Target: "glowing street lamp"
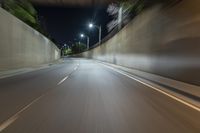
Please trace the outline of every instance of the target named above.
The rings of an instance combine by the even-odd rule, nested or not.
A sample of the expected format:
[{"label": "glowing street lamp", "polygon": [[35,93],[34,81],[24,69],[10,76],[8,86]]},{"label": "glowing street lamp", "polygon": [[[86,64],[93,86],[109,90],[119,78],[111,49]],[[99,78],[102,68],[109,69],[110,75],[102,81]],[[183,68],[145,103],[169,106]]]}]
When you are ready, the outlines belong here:
[{"label": "glowing street lamp", "polygon": [[94,25],[91,23],[89,24],[89,28],[93,28]]},{"label": "glowing street lamp", "polygon": [[94,27],[98,29],[99,31],[99,46],[101,44],[101,40],[102,30],[101,26],[94,25],[93,23],[89,23],[89,25],[88,25],[90,29]]},{"label": "glowing street lamp", "polygon": [[84,38],[84,34],[80,34],[81,38]]},{"label": "glowing street lamp", "polygon": [[80,34],[81,39],[82,38],[85,38],[86,36],[87,40],[87,50],[89,50],[89,43],[90,41],[89,36],[88,36],[84,34]]}]

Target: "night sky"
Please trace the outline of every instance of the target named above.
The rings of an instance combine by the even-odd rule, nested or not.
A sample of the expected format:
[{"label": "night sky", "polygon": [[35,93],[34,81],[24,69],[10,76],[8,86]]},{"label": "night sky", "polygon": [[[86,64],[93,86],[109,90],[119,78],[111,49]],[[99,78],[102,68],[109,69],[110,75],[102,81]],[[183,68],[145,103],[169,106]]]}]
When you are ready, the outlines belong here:
[{"label": "night sky", "polygon": [[79,40],[84,43],[86,43],[86,39],[81,39],[79,36],[80,33],[84,33],[90,36],[90,41],[91,41],[90,45],[93,45],[98,42],[98,30],[96,29],[90,29],[87,27],[89,22],[93,22],[98,25],[100,25],[101,24],[103,29],[102,38],[108,34],[107,31],[106,25],[111,19],[111,17],[107,14],[106,9],[107,11],[107,7],[105,4],[104,6],[86,7],[70,7],[56,6],[35,6],[38,12],[39,17],[46,30],[50,35],[53,39],[54,38],[59,45],[64,45],[66,42],[67,46],[73,44],[71,43],[76,41],[78,42]]}]

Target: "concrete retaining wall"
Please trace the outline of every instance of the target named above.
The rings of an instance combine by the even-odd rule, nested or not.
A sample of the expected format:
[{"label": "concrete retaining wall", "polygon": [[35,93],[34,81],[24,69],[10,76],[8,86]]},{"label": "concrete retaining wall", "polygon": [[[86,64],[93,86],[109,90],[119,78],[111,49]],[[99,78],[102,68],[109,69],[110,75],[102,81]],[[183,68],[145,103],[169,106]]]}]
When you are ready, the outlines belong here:
[{"label": "concrete retaining wall", "polygon": [[136,69],[152,73],[193,84],[200,85],[200,6],[199,8],[200,2],[199,0],[184,0],[178,4],[174,6],[163,9],[159,6],[154,7],[144,12],[136,18],[130,23],[121,31],[111,39],[102,45],[88,52],[81,54],[82,57],[92,58]]},{"label": "concrete retaining wall", "polygon": [[41,34],[30,27],[18,19],[7,12],[1,8],[0,9],[0,71],[5,70],[13,69],[38,65],[51,62],[59,59],[60,57],[60,51],[56,46],[55,44],[54,44]]}]

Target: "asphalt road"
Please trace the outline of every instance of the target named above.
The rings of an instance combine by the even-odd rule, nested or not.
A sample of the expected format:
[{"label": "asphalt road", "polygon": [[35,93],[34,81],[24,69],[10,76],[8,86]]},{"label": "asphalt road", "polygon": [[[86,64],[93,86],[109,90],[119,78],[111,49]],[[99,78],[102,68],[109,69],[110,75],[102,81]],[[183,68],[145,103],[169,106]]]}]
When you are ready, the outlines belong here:
[{"label": "asphalt road", "polygon": [[200,112],[188,106],[141,83],[119,73],[100,64],[93,61],[81,59],[66,59],[65,63],[52,66],[52,67],[0,80],[0,132],[5,133],[200,133]]}]

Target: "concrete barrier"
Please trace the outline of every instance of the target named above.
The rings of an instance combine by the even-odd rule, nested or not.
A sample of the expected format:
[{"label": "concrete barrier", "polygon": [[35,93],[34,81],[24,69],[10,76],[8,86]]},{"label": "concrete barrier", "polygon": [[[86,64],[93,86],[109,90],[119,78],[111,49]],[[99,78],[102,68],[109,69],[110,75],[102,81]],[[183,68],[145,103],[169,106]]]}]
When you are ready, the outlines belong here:
[{"label": "concrete barrier", "polygon": [[143,12],[143,13],[139,15],[116,35],[105,43],[98,47],[87,52],[82,53],[81,56],[88,58],[98,59],[99,60],[112,63],[123,66],[140,70],[159,75],[181,81],[193,84],[200,85],[200,7],[199,9],[200,1],[198,0],[183,0],[183,1],[174,6],[163,9],[161,6],[156,6]]},{"label": "concrete barrier", "polygon": [[1,8],[0,9],[0,71],[25,67],[34,66],[38,65],[52,62],[59,59],[60,57],[60,51],[56,46],[55,44],[41,34],[24,23],[18,19]]}]

